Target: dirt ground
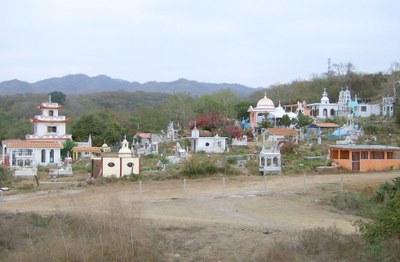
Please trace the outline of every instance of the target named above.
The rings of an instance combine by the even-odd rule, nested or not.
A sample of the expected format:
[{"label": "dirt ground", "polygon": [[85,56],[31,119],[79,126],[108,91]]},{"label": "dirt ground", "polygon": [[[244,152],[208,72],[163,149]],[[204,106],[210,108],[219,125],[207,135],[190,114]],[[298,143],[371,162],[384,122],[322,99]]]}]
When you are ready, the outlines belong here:
[{"label": "dirt ground", "polygon": [[0,211],[17,212],[33,211],[44,214],[55,212],[106,212],[116,207],[132,210],[135,215],[158,230],[165,236],[167,252],[163,254],[163,261],[254,261],[265,246],[276,240],[291,238],[297,232],[308,228],[335,226],[345,232],[355,232],[351,223],[359,217],[337,213],[329,204],[331,197],[341,190],[372,192],[382,183],[400,175],[398,171],[384,173],[350,174],[337,174],[278,176],[267,176],[266,180],[261,176],[244,176],[209,178],[205,179],[134,182],[120,182],[97,186],[90,185],[80,186],[66,184],[48,183],[42,184],[35,193],[16,194],[12,192],[3,194]]}]

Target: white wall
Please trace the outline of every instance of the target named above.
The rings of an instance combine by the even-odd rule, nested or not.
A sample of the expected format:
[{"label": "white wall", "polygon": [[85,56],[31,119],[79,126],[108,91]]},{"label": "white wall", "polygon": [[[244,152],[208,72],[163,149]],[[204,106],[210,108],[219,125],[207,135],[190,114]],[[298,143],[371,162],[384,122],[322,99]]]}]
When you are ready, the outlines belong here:
[{"label": "white wall", "polygon": [[207,153],[222,153],[225,151],[226,145],[226,138],[224,137],[217,137],[219,138],[213,137],[200,137],[193,141],[194,142],[196,143],[196,152],[199,152],[203,151]]},{"label": "white wall", "polygon": [[[368,117],[372,115],[379,115],[381,114],[380,105],[378,104],[368,104],[360,103],[362,104],[358,104],[358,115],[361,117]],[[367,110],[365,111],[360,110],[364,107]]]},{"label": "white wall", "polygon": [[[139,174],[140,170],[140,159],[136,157],[122,157],[124,158],[116,157],[103,157],[102,160],[103,177],[110,177],[114,176],[118,178],[119,177],[129,175],[132,173],[135,174]],[[114,166],[109,166],[110,162],[114,164]],[[132,167],[129,166],[129,163],[132,163]]]}]

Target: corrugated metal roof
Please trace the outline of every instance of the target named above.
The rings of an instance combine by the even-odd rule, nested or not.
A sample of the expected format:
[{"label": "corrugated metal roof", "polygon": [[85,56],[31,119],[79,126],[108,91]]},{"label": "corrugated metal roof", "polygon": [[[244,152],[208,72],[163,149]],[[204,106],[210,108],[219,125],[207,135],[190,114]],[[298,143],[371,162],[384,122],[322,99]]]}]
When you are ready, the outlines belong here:
[{"label": "corrugated metal roof", "polygon": [[337,128],[340,126],[334,123],[313,123],[315,124],[311,124],[310,127],[315,126],[315,127],[326,128]]},{"label": "corrugated metal roof", "polygon": [[353,150],[391,150],[400,151],[400,147],[389,146],[383,145],[331,145],[330,148],[346,149]]}]

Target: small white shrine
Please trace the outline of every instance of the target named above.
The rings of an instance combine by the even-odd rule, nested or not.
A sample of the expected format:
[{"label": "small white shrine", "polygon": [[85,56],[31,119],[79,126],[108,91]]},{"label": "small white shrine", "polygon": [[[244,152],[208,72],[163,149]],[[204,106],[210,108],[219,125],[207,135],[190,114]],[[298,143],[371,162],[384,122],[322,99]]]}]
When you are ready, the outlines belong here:
[{"label": "small white shrine", "polygon": [[281,154],[279,150],[276,146],[272,146],[268,147],[263,146],[263,147],[259,155],[259,168],[260,174],[276,173],[280,173],[281,171]]},{"label": "small white shrine", "polygon": [[191,143],[191,151],[194,152],[218,153],[223,153],[226,149],[226,145],[227,137],[219,137],[217,133],[214,137],[201,137],[200,135],[200,131],[195,127],[194,127],[191,133],[191,137],[189,137],[189,139]]},{"label": "small white shrine", "polygon": [[135,157],[129,147],[129,142],[127,141],[125,136],[123,141],[121,143],[121,148],[118,152],[118,154],[108,153],[104,153],[98,158],[93,158],[92,165],[92,172],[91,176],[96,178],[100,176],[107,177],[115,177],[117,178],[134,174],[140,174],[140,161],[139,157]]},{"label": "small white shrine", "polygon": [[383,97],[382,102],[382,114],[383,116],[387,116],[392,117],[394,114],[394,97],[392,97],[388,95],[389,96]]},{"label": "small white shrine", "polygon": [[277,142],[267,143],[266,142],[266,137],[265,139],[266,134],[264,132],[263,137],[263,146],[261,151],[259,155],[259,171],[261,175],[265,174],[274,173],[281,173],[281,154]]}]

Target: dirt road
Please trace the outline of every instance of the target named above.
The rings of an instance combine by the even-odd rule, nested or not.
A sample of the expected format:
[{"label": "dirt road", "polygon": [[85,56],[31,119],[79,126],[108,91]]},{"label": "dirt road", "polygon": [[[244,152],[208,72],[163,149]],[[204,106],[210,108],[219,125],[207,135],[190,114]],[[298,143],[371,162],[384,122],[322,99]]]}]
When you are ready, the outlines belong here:
[{"label": "dirt road", "polygon": [[43,185],[39,187],[40,191],[32,193],[3,195],[1,210],[12,212],[32,211],[41,213],[62,212],[107,212],[112,208],[129,208],[138,216],[165,233],[170,254],[165,254],[167,260],[178,261],[220,260],[225,261],[246,261],[259,249],[277,239],[283,239],[303,229],[318,227],[335,226],[346,232],[355,232],[351,222],[358,218],[333,212],[331,207],[327,204],[332,196],[341,190],[343,177],[343,190],[359,190],[372,192],[383,182],[399,176],[398,172],[360,174],[295,176],[268,176],[265,182],[262,176],[244,176],[190,180],[157,181],[114,183],[101,186],[88,186],[80,187]]}]

